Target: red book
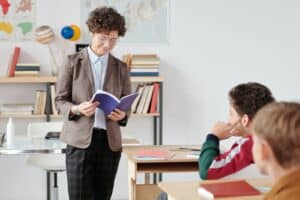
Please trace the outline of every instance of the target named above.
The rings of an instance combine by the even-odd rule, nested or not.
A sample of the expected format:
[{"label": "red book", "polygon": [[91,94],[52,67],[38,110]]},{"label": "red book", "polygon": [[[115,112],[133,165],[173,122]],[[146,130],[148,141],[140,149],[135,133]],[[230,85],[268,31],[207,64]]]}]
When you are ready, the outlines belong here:
[{"label": "red book", "polygon": [[18,61],[20,53],[20,47],[16,47],[15,46],[14,51],[12,55],[12,57],[8,70],[8,76],[10,77],[14,77],[15,69],[16,69],[16,65]]},{"label": "red book", "polygon": [[199,187],[198,192],[201,196],[214,197],[212,198],[222,197],[226,197],[245,196],[260,195],[261,193],[256,189],[244,180],[240,180],[241,181],[216,182],[218,183],[200,183],[200,189]]},{"label": "red book", "polygon": [[159,85],[158,83],[154,83],[153,86],[154,86],[153,91],[151,103],[150,108],[150,113],[154,113],[157,112],[157,105],[159,93]]}]

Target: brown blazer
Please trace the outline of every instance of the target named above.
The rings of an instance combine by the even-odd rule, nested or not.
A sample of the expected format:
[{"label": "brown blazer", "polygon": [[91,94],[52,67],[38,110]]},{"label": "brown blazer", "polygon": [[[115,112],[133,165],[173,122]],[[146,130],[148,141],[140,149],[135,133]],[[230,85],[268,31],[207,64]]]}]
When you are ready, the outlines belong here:
[{"label": "brown blazer", "polygon": [[[61,135],[61,140],[70,145],[80,148],[87,148],[91,142],[91,138],[94,121],[94,116],[90,117],[81,116],[79,117],[70,116],[70,109],[72,105],[76,105],[90,100],[95,90],[93,76],[90,62],[87,50],[87,47],[79,52],[69,56],[67,64],[60,69],[56,86],[56,95],[55,102],[59,112],[64,116],[64,123]],[[131,84],[128,70],[126,64],[122,62],[110,54],[108,59],[108,63],[103,89],[104,90],[113,94],[119,98],[131,93]],[[121,150],[121,138],[120,123],[111,121],[112,120],[106,119],[108,139],[111,150],[116,151]],[[130,111],[126,113],[127,118],[128,118]]]}]

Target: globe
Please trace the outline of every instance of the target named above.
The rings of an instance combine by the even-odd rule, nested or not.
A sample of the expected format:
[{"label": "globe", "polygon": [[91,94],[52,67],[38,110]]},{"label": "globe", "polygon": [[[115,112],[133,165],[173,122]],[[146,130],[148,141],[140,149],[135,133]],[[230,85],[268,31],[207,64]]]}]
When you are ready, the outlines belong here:
[{"label": "globe", "polygon": [[73,37],[74,33],[74,31],[71,26],[66,26],[62,28],[61,33],[62,37],[65,39],[69,39]]},{"label": "globe", "polygon": [[35,40],[38,42],[43,44],[47,44],[51,42],[54,38],[54,33],[50,26],[44,25],[40,26],[35,29]]}]

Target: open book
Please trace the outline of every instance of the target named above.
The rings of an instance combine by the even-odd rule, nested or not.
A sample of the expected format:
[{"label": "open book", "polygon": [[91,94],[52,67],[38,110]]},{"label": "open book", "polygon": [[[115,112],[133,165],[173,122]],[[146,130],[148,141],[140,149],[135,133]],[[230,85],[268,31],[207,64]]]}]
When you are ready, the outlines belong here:
[{"label": "open book", "polygon": [[123,97],[120,100],[112,94],[102,90],[98,90],[93,96],[91,100],[93,102],[97,101],[98,102],[100,103],[98,107],[98,108],[102,109],[105,115],[109,115],[113,110],[117,108],[123,111],[126,111],[130,109],[133,102],[138,95],[140,93],[133,93]]}]

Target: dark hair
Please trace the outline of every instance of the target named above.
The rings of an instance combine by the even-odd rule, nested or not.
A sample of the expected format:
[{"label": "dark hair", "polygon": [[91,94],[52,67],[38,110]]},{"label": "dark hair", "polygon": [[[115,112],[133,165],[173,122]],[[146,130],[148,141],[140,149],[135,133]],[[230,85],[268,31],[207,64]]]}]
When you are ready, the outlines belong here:
[{"label": "dark hair", "polygon": [[272,95],[271,91],[265,86],[259,83],[253,82],[248,82],[250,83],[246,83],[240,84],[231,89],[229,93],[229,99],[231,104],[238,114],[242,116],[242,115],[247,114],[250,119],[252,119],[259,109],[266,105],[267,104],[274,101],[274,97]]},{"label": "dark hair", "polygon": [[114,9],[110,7],[99,7],[101,8],[97,8],[90,12],[89,18],[86,22],[87,25],[90,32],[95,33],[107,32],[114,31],[118,31],[118,35],[120,36],[124,36],[126,32],[125,22],[125,18],[121,15]]}]

